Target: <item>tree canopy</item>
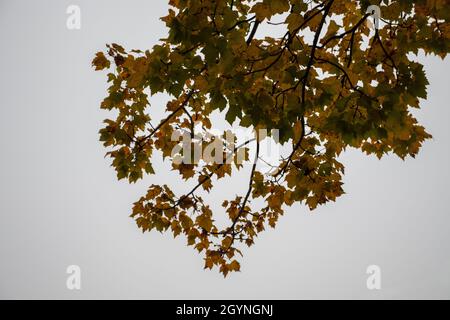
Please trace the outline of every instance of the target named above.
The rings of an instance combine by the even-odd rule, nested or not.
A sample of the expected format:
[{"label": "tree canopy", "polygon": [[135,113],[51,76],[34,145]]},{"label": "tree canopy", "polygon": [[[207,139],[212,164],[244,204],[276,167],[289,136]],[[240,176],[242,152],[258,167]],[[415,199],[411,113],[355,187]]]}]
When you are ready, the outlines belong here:
[{"label": "tree canopy", "polygon": [[[426,99],[428,82],[422,65],[412,59],[419,51],[445,58],[449,49],[449,4],[447,0],[396,1],[340,0],[311,1],[299,0],[169,0],[169,14],[161,19],[168,28],[168,36],[148,50],[126,50],[119,44],[107,45],[106,53],[98,52],[92,62],[96,70],[108,69],[108,94],[101,104],[102,109],[110,110],[114,117],[105,121],[105,125],[100,131],[100,139],[108,149],[118,178],[135,182],[147,175],[153,175],[152,158],[154,151],[159,151],[184,180],[194,180],[196,186],[177,196],[168,185],[151,185],[146,194],[134,203],[131,215],[143,231],[156,230],[186,236],[188,244],[204,254],[204,267],[210,269],[216,266],[224,276],[233,271],[239,271],[242,245],[252,246],[258,234],[269,226],[274,227],[287,206],[302,202],[312,210],[342,195],[344,166],[338,160],[339,155],[349,146],[380,157],[392,153],[403,159],[416,156],[425,140],[431,137],[410,112],[420,106],[420,99]],[[244,165],[235,160],[218,163],[208,160],[190,163],[176,161],[173,151],[180,143],[171,139],[175,132],[190,132],[193,144],[204,146],[221,140],[225,159],[231,152],[254,148],[255,157],[242,192],[232,199],[223,199],[223,211],[230,223],[224,225],[217,223],[218,216],[202,198],[202,193],[220,186],[220,180],[237,173]],[[255,132],[255,138],[236,146],[225,139],[225,134],[205,134],[214,129],[209,116],[216,110],[221,111],[227,121],[235,127],[273,130],[279,130],[279,143],[291,145],[290,151],[270,174],[258,171],[260,142],[265,138]],[[159,92],[171,97],[165,107],[166,117],[153,124],[151,110],[162,106],[150,106],[149,97]],[[377,5],[382,10],[379,30],[372,24],[374,12],[366,9],[371,5]],[[271,28],[284,29],[283,36],[277,37],[260,33],[263,24]],[[263,205],[257,206],[257,198]]]}]

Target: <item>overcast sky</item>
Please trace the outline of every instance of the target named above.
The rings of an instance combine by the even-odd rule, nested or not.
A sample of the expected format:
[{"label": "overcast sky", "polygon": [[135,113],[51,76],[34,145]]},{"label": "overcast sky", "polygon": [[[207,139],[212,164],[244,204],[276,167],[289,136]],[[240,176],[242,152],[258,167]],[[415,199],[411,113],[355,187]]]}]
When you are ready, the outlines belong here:
[{"label": "overcast sky", "polygon": [[[162,173],[134,185],[117,181],[109,159],[104,158],[105,151],[98,139],[98,131],[108,114],[98,108],[106,93],[105,74],[94,72],[90,66],[93,55],[107,43],[118,42],[129,48],[150,49],[167,31],[159,19],[168,9],[167,1],[130,1],[0,0],[0,66],[1,70],[0,87],[0,298],[57,298],[68,299],[89,298],[190,299],[203,298],[288,299],[343,298],[450,298],[450,214],[449,210],[450,116],[449,63],[434,57],[418,58],[424,64],[430,83],[428,100],[423,102],[418,117],[435,138],[427,142],[417,158],[404,161],[392,156],[379,161],[351,149],[341,158],[346,166],[345,187],[346,195],[311,214],[305,206],[296,205],[288,209],[276,229],[261,234],[254,247],[244,250],[241,272],[224,279],[217,271],[202,271],[203,259],[181,238],[174,240],[170,234],[142,234],[129,216],[131,207],[151,183],[178,184],[175,188],[179,193],[187,190],[175,173],[167,173],[169,166],[156,159],[155,168]],[[366,267],[377,264],[381,269],[382,289],[371,291],[366,288]],[[70,291],[66,287],[66,267],[77,264],[81,269],[82,289]],[[244,192],[242,180],[236,178],[224,184],[213,200],[220,204],[224,196]],[[71,3],[81,7],[81,30],[66,29],[66,9]],[[165,97],[160,95],[151,101],[157,110],[162,108]]]}]

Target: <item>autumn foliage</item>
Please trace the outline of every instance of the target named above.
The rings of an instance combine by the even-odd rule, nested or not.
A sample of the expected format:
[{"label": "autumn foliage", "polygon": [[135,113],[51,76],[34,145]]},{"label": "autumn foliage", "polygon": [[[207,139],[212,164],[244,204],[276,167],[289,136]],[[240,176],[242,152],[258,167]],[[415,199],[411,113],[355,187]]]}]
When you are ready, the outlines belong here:
[{"label": "autumn foliage", "polygon": [[[150,49],[127,51],[118,44],[108,44],[106,53],[98,52],[93,61],[96,70],[108,69],[108,94],[101,104],[102,109],[113,111],[115,118],[105,120],[105,126],[100,131],[100,139],[108,149],[118,178],[135,182],[145,175],[153,175],[152,156],[155,151],[161,152],[183,179],[194,182],[194,187],[177,196],[168,185],[151,185],[145,195],[134,204],[131,215],[143,231],[156,230],[186,237],[188,244],[204,254],[205,268],[218,267],[223,274],[240,270],[238,259],[242,245],[252,246],[258,234],[269,226],[274,227],[287,206],[302,203],[313,209],[343,195],[342,180],[344,168],[337,158],[349,146],[380,157],[392,153],[403,159],[417,154],[424,141],[431,137],[412,115],[411,110],[419,107],[420,99],[426,99],[428,82],[422,65],[412,59],[420,51],[445,58],[449,48],[449,5],[447,0],[424,1],[364,1],[330,0],[323,1],[285,0],[240,1],[228,0],[170,0],[169,14],[162,18],[168,29],[168,36]],[[194,143],[205,145],[217,139],[223,141],[223,154],[228,158],[230,149],[223,135],[205,135],[214,128],[209,115],[219,109],[233,127],[279,129],[281,144],[289,143],[291,150],[270,174],[258,171],[260,141],[265,137],[257,136],[230,150],[253,148],[256,157],[246,164],[204,162],[175,164],[172,152],[178,143],[170,138],[175,131],[190,132]],[[249,169],[241,193],[232,199],[223,199],[223,212],[213,212],[201,195],[215,187],[220,188],[220,180],[235,174],[244,167]],[[162,106],[149,106],[149,95],[164,93],[171,97],[165,107],[166,115],[162,120],[153,122],[151,110]],[[383,19],[379,31],[373,28],[371,12],[366,13],[367,6],[374,4],[380,6]],[[262,24],[279,29],[284,28],[283,36],[277,37],[260,33]],[[218,225],[215,218],[225,214],[230,222],[226,225]],[[255,207],[253,199],[263,200],[264,206]]]}]

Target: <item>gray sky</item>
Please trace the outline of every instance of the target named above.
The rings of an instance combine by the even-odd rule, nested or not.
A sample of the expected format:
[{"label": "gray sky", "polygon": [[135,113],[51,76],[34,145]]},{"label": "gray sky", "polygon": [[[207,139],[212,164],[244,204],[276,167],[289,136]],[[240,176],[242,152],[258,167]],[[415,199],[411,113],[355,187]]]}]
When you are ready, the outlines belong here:
[{"label": "gray sky", "polygon": [[[448,83],[449,63],[434,57],[419,58],[425,65],[430,84],[428,101],[424,101],[418,117],[435,138],[427,142],[417,159],[400,160],[392,156],[379,161],[351,149],[341,158],[346,166],[345,187],[346,195],[311,214],[305,207],[297,205],[287,209],[277,228],[261,234],[255,246],[244,251],[241,272],[225,279],[216,271],[202,271],[203,261],[182,238],[173,240],[171,235],[158,233],[142,234],[129,216],[131,206],[145,191],[149,184],[156,182],[175,184],[179,181],[175,173],[166,174],[168,166],[157,159],[154,167],[163,173],[134,185],[117,181],[109,159],[104,159],[105,150],[98,140],[98,131],[108,114],[98,108],[106,93],[105,75],[91,70],[90,63],[96,51],[104,49],[104,43],[117,42],[128,48],[148,49],[165,34],[165,27],[158,18],[167,12],[167,1],[130,1],[0,0],[0,66],[1,70],[0,143],[0,298],[137,298],[141,299],[198,298],[292,299],[339,298],[450,298],[449,187],[450,94]],[[366,267],[374,264],[382,268],[382,290],[369,291],[366,287]],[[81,266],[82,289],[74,292],[66,288],[66,267],[73,264]],[[70,31],[66,28],[66,9],[71,3],[81,6],[82,29]],[[242,180],[233,179],[222,186],[221,193],[232,194],[243,187]],[[165,97],[159,96],[151,101],[155,108],[161,107]],[[186,191],[186,184],[177,184],[176,191]],[[222,203],[222,195],[216,194],[214,200]]]}]

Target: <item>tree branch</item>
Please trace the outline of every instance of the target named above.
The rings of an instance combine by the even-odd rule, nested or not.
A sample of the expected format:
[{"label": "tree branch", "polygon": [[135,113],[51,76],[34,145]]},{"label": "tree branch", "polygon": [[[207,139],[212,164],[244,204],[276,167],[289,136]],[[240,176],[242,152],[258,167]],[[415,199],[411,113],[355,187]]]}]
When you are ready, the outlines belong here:
[{"label": "tree branch", "polygon": [[[220,164],[212,171],[199,182],[191,191],[180,198],[174,206],[175,207],[179,205],[183,200],[194,194],[195,191],[199,188],[206,182],[211,179],[215,172],[225,165],[227,161],[224,161],[224,162]],[[250,139],[235,148],[234,149],[234,153],[238,151],[241,148],[249,144],[256,139]],[[233,154],[227,158],[228,159],[230,158],[229,157],[233,156]]]},{"label": "tree branch", "polygon": [[255,20],[253,27],[249,36],[246,42],[248,46],[249,44],[250,46],[250,44],[254,37],[260,24],[260,22],[259,20]]},{"label": "tree branch", "polygon": [[237,215],[232,224],[223,235],[228,234],[231,232],[232,239],[229,245],[225,250],[221,250],[221,254],[223,255],[227,253],[230,249],[234,243],[236,239],[236,235],[238,234],[235,230],[236,225],[238,221],[245,212],[249,212],[245,209],[246,203],[247,203],[252,191],[253,187],[254,175],[255,175],[257,163],[259,158],[260,146],[259,137],[257,137],[256,152],[255,159],[253,164],[251,173],[249,181],[249,185],[248,190],[243,201],[238,214]]},{"label": "tree branch", "polygon": [[192,89],[187,95],[185,99],[182,104],[167,117],[159,123],[159,124],[149,135],[144,138],[144,141],[149,139],[153,137],[159,129],[163,126],[173,117],[180,111],[184,109],[188,103],[194,92]]},{"label": "tree branch", "polygon": [[348,34],[356,32],[356,31],[359,27],[371,14],[365,14],[363,17],[355,26],[348,30],[338,35],[335,35],[329,38],[325,41],[321,47],[322,48],[324,48],[330,41],[343,38]]},{"label": "tree branch", "polygon": [[[313,42],[310,58],[306,69],[305,74],[302,78],[303,83],[302,87],[301,102],[303,106],[305,105],[306,93],[306,87],[308,82],[309,74],[314,62],[315,57],[315,53],[320,36],[322,30],[329,12],[334,1],[335,0],[331,0],[326,6],[324,10],[323,16],[315,35]],[[280,171],[274,177],[282,176],[292,161],[293,157],[303,141],[305,134],[305,118],[303,115],[301,118],[302,130],[302,134],[300,138],[294,146],[292,151],[287,160],[287,161]]]}]

